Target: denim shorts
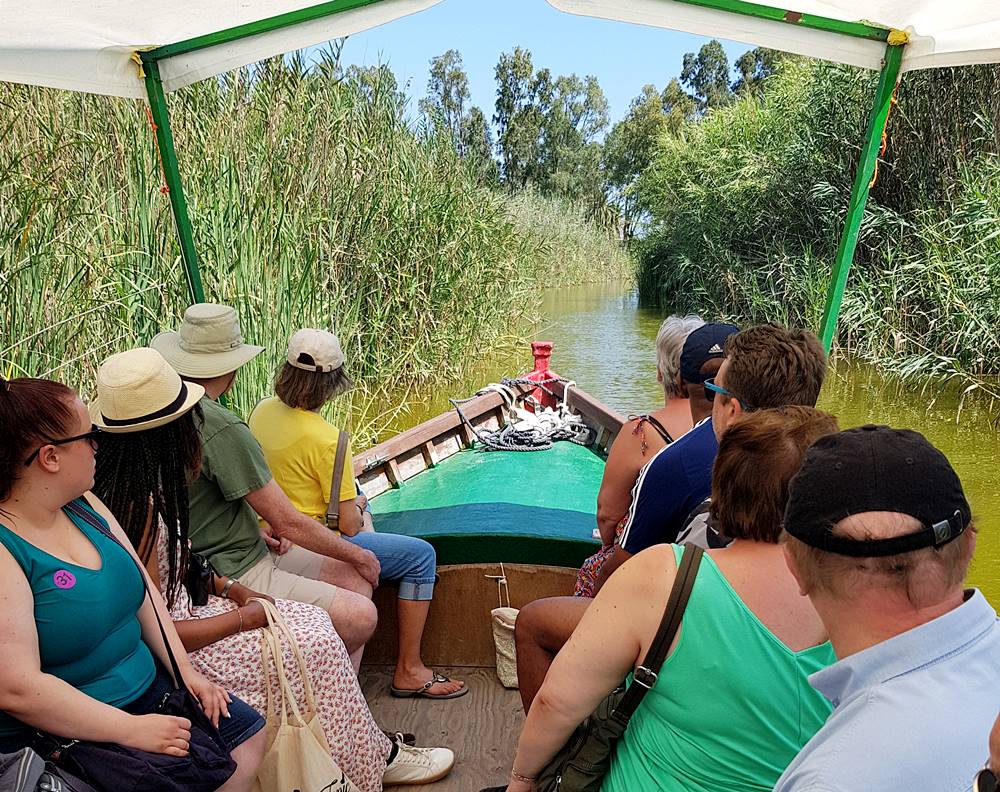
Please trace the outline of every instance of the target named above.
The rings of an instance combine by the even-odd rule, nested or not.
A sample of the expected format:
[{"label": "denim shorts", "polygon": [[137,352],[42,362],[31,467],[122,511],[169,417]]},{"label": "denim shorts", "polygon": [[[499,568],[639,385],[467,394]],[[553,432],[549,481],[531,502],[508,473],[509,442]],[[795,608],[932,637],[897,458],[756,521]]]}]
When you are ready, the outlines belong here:
[{"label": "denim shorts", "polygon": [[[220,716],[218,729],[226,747],[231,751],[261,730],[265,724],[264,718],[246,703],[231,694],[232,701],[228,706],[230,717]],[[174,690],[175,686],[170,675],[157,664],[157,672],[153,681],[144,693],[130,703],[119,708],[133,715],[153,714],[157,712],[164,695]]]},{"label": "denim shorts", "polygon": [[399,583],[398,599],[424,601],[432,599],[436,575],[436,555],[433,547],[425,540],[404,535],[369,531],[361,531],[354,536],[341,535],[346,541],[370,551],[378,558],[381,568],[380,581]]}]

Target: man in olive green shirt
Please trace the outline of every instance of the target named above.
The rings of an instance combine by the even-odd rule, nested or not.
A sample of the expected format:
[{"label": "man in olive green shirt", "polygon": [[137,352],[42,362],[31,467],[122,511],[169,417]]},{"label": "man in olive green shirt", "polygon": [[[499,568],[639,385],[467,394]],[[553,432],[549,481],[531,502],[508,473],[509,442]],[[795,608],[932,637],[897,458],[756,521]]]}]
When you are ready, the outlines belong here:
[{"label": "man in olive green shirt", "polygon": [[260,530],[258,515],[244,497],[265,486],[272,478],[262,453],[255,453],[251,447],[254,441],[246,425],[236,415],[206,396],[199,402],[205,417],[201,428],[202,446],[202,464],[199,478],[189,486],[192,543],[197,545],[197,551],[208,557],[220,575],[238,578],[266,555],[267,548]]},{"label": "man in olive green shirt", "polygon": [[235,311],[231,307],[202,303],[189,307],[178,332],[160,333],[151,343],[184,379],[202,384],[207,394],[202,400],[202,465],[199,478],[189,486],[191,549],[208,557],[219,573],[269,595],[318,605],[327,610],[357,669],[365,642],[371,637],[377,623],[377,612],[370,596],[379,579],[380,565],[373,553],[343,540],[318,522],[297,511],[272,477],[259,445],[241,419],[216,401],[231,389],[238,369],[264,350],[243,343]]}]

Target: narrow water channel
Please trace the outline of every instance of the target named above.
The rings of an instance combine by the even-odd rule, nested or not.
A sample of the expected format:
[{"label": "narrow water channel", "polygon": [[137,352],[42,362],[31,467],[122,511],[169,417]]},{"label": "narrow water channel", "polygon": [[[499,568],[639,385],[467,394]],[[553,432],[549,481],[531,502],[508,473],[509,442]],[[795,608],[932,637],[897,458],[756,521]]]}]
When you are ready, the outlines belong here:
[{"label": "narrow water channel", "polygon": [[[959,392],[926,388],[885,380],[869,367],[840,363],[827,377],[819,406],[837,415],[843,429],[871,422],[918,430],[948,456],[962,480],[979,529],[979,541],[970,581],[983,590],[993,603],[1000,605],[1000,496],[997,485],[1000,438],[987,409],[965,408],[959,417]],[[662,390],[656,380],[654,341],[663,314],[639,307],[636,294],[612,283],[551,290],[544,295],[540,325],[524,328],[523,335],[554,342],[552,368],[604,402],[627,414],[646,411],[662,404]],[[403,420],[409,426],[449,408],[447,396],[469,395],[481,384],[530,369],[530,354],[525,350],[483,357],[482,367],[464,381],[451,384],[451,393],[411,394],[411,411]]]},{"label": "narrow water channel", "polygon": [[[837,415],[843,429],[871,422],[918,430],[948,456],[964,484],[979,530],[979,543],[971,575],[972,583],[982,588],[993,603],[1000,605],[1000,494],[996,481],[1000,462],[1000,436],[986,410],[964,409],[958,421],[960,393],[950,390],[926,389],[885,380],[869,367],[840,364],[827,376],[819,406]],[[537,332],[554,342],[553,370],[577,381],[580,387],[623,412],[639,413],[662,404],[662,390],[655,379],[655,336],[664,314],[638,307],[637,295],[612,284],[553,290],[546,294],[542,315],[546,318]]]}]

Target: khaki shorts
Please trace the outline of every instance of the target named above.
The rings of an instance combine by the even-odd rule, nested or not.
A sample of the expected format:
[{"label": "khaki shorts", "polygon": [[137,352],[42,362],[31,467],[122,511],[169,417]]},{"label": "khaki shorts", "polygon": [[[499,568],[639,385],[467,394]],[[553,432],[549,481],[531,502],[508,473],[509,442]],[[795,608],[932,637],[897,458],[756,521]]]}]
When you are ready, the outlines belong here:
[{"label": "khaki shorts", "polygon": [[256,564],[238,578],[238,582],[250,589],[264,593],[276,598],[292,600],[315,605],[329,611],[338,588],[318,579],[325,560],[324,556],[298,546],[293,546],[285,555],[277,555],[269,552]]}]

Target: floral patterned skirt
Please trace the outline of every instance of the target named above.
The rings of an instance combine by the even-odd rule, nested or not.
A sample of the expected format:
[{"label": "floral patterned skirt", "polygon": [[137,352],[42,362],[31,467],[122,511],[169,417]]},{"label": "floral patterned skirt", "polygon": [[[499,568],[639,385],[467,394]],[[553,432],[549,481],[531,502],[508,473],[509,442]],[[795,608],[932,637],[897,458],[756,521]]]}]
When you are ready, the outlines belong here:
[{"label": "floral patterned skirt", "polygon": [[596,597],[596,583],[597,577],[606,560],[611,554],[615,545],[623,530],[626,518],[623,517],[616,527],[615,536],[615,542],[609,545],[603,546],[594,554],[585,560],[578,571],[573,596],[591,598]]},{"label": "floral patterned skirt", "polygon": [[[343,772],[364,792],[379,792],[391,743],[377,725],[364,698],[344,644],[334,629],[328,614],[316,606],[278,599],[277,607],[299,644],[313,687],[320,719],[334,759]],[[260,632],[256,630],[234,635],[191,653],[190,657],[194,668],[213,682],[222,686],[265,715],[267,703],[262,669]],[[190,609],[192,618],[205,618],[226,613],[236,606],[231,601],[211,596],[207,605]],[[297,665],[288,647],[282,645],[286,673],[300,706],[304,705],[304,695]]]}]

